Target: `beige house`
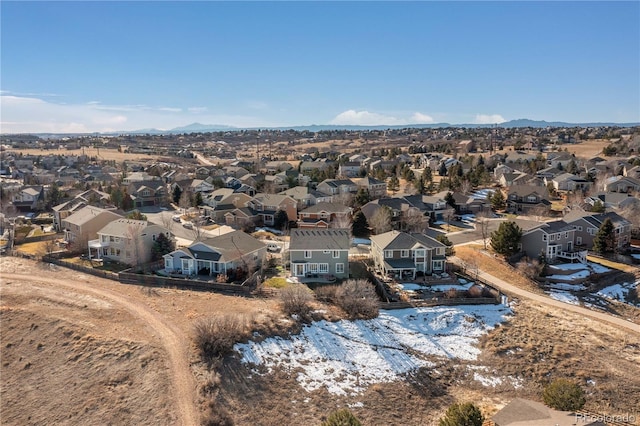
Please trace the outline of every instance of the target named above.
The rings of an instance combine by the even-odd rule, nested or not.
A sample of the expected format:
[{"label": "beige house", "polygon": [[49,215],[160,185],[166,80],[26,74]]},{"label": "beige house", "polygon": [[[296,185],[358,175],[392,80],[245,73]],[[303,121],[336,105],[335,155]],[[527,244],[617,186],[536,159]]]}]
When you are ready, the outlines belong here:
[{"label": "beige house", "polygon": [[88,241],[97,238],[97,232],[109,223],[122,217],[113,211],[91,206],[85,206],[85,207],[61,220],[61,229],[65,232],[64,241],[76,247],[81,247],[83,251]]},{"label": "beige house", "polygon": [[95,257],[98,259],[107,259],[131,265],[137,265],[151,261],[152,247],[159,235],[164,234],[170,240],[174,238],[173,234],[167,229],[161,226],[153,224],[147,221],[121,218],[108,223],[97,232],[98,239],[88,241],[88,246],[90,253],[90,257]]}]

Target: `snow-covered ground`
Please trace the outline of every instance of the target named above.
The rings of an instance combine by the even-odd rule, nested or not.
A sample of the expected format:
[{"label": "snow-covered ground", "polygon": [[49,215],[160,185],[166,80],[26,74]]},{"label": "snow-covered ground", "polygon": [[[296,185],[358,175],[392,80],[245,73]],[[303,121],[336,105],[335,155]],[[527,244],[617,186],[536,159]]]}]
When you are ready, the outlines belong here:
[{"label": "snow-covered ground", "polygon": [[570,281],[581,280],[587,278],[592,274],[604,273],[611,270],[597,263],[589,262],[587,264],[577,263],[570,263],[558,264],[549,266],[549,271],[574,271],[570,274],[555,274],[547,275],[547,278],[555,280],[566,280]]},{"label": "snow-covered ground", "polygon": [[[628,303],[626,299],[629,292],[633,289],[635,289],[639,282],[632,283],[627,281],[626,283],[616,284],[606,287],[596,293],[598,296],[619,301],[621,302]],[[637,302],[634,306],[640,306]]]},{"label": "snow-covered ground", "polygon": [[579,305],[579,301],[577,297],[574,295],[568,292],[564,291],[552,291],[548,294],[554,299],[563,302],[575,305]]},{"label": "snow-covered ground", "polygon": [[[511,309],[500,305],[464,305],[461,306],[406,309],[381,312],[378,318],[370,320],[328,322],[320,321],[303,327],[300,333],[289,338],[272,337],[258,343],[237,344],[234,348],[242,357],[241,362],[265,367],[269,371],[275,367],[298,372],[297,380],[304,389],[311,391],[324,387],[331,393],[339,395],[356,395],[373,383],[394,381],[417,368],[433,366],[425,356],[475,360],[480,352],[476,346],[479,337],[489,331],[511,314]],[[262,370],[255,369],[256,375]]]},{"label": "snow-covered ground", "polygon": [[407,291],[423,290],[434,291],[446,291],[450,289],[461,290],[467,290],[475,284],[462,278],[458,279],[458,284],[451,284],[431,285],[416,283],[405,283],[399,284],[402,290]]}]

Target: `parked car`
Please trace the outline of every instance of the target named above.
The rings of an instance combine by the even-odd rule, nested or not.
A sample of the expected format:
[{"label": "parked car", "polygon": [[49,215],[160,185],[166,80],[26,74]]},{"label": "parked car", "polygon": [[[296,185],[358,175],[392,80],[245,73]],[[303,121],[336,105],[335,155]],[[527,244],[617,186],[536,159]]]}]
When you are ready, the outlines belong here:
[{"label": "parked car", "polygon": [[190,222],[184,222],[182,226],[187,229],[193,229],[193,224]]},{"label": "parked car", "polygon": [[174,215],[173,217],[172,215],[172,220],[175,222],[181,222],[181,216],[179,215]]},{"label": "parked car", "polygon": [[278,252],[282,249],[281,248],[278,244],[274,243],[268,243],[267,246],[267,251],[272,252]]}]

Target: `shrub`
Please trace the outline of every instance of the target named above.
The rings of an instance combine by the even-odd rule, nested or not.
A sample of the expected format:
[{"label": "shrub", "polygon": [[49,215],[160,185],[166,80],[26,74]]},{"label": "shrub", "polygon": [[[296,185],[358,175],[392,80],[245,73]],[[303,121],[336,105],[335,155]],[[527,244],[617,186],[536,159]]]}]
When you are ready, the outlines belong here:
[{"label": "shrub", "polygon": [[468,403],[456,403],[450,406],[447,410],[444,417],[440,419],[439,426],[483,426],[484,418],[477,406],[470,402]]},{"label": "shrub", "polygon": [[368,280],[362,279],[348,280],[336,289],[336,304],[342,308],[346,312],[350,319],[369,319],[377,317],[379,313],[379,299],[372,285]]},{"label": "shrub", "polygon": [[531,279],[535,279],[537,277],[541,275],[544,268],[544,264],[542,264],[536,259],[532,260],[526,257],[519,262],[517,266],[517,270],[523,275]]},{"label": "shrub", "polygon": [[446,290],[444,294],[445,298],[450,299],[454,299],[458,297],[458,291],[454,288],[450,288]]},{"label": "shrub", "polygon": [[263,285],[266,287],[279,289],[280,288],[284,288],[288,286],[288,283],[285,278],[279,277],[273,277],[264,281]]},{"label": "shrub", "polygon": [[557,410],[568,411],[578,410],[582,408],[586,402],[583,389],[577,384],[567,379],[556,379],[544,388],[543,393],[543,400],[546,405]]},{"label": "shrub", "polygon": [[474,285],[470,287],[468,291],[469,297],[474,298],[479,298],[484,296],[484,288],[478,285]]},{"label": "shrub", "polygon": [[284,288],[280,293],[280,299],[283,305],[284,312],[289,315],[298,315],[304,318],[308,316],[311,310],[310,304],[313,299],[313,294],[307,287],[301,284],[296,285],[292,285]]},{"label": "shrub", "polygon": [[194,326],[195,342],[203,359],[208,362],[231,351],[234,345],[243,340],[246,336],[246,319],[236,314],[228,314],[221,316],[203,318],[197,321]]},{"label": "shrub", "polygon": [[233,426],[234,424],[233,420],[231,416],[227,410],[219,404],[212,400],[208,403],[208,408],[205,417],[202,422],[202,426]]},{"label": "shrub", "polygon": [[353,413],[349,410],[345,408],[332,412],[322,424],[322,426],[361,426],[362,424]]},{"label": "shrub", "polygon": [[319,301],[335,303],[337,298],[336,293],[337,295],[338,286],[334,285],[328,286],[320,286],[315,289],[315,293],[316,297]]}]

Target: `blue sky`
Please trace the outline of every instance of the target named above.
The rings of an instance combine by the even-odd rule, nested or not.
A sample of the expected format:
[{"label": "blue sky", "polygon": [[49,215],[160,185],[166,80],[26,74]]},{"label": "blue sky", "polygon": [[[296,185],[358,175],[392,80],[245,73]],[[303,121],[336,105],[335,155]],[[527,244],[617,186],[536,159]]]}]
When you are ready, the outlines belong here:
[{"label": "blue sky", "polygon": [[167,129],[195,122],[239,126],[278,126],[324,124],[490,123],[519,118],[575,122],[640,122],[640,2],[165,2],[1,2],[1,132],[53,132],[130,130],[153,127]]}]

